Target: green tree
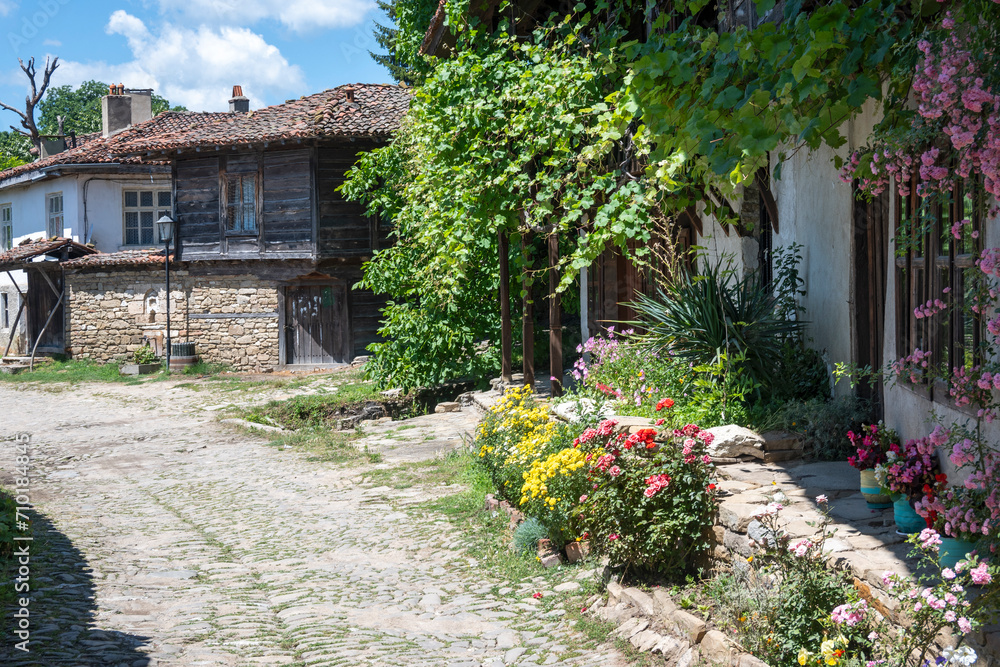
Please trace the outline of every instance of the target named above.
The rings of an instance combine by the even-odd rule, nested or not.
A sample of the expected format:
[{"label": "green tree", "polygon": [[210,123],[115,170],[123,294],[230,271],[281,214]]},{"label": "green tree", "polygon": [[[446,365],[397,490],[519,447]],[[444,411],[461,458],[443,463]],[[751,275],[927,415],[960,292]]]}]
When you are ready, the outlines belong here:
[{"label": "green tree", "polygon": [[376,23],[374,34],[377,43],[386,53],[369,52],[373,59],[387,69],[394,80],[413,85],[420,83],[430,71],[432,67],[428,59],[419,54],[419,49],[429,24],[438,6],[437,0],[377,0],[377,4],[393,24],[388,26]]},{"label": "green tree", "polygon": [[27,137],[19,133],[10,131],[0,132],[0,170],[11,168],[30,162],[32,158],[30,154],[31,143]]},{"label": "green tree", "polygon": [[[77,88],[67,85],[51,88],[39,105],[40,112],[39,125],[42,134],[57,135],[59,128],[58,117],[63,117],[63,130],[66,135],[74,131],[78,135],[101,131],[101,98],[108,93],[109,85],[95,80],[82,82]],[[170,102],[161,96],[152,94],[152,111],[154,115],[168,110],[179,111],[187,110],[182,106],[170,106]]]}]

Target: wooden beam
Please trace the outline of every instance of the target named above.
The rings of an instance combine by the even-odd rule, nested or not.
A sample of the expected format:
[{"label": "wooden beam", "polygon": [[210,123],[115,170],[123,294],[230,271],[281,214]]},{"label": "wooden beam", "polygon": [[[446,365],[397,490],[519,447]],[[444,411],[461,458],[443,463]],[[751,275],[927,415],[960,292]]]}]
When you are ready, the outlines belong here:
[{"label": "wooden beam", "polygon": [[764,206],[767,211],[770,218],[774,233],[779,233],[779,223],[778,212],[775,200],[769,186],[769,175],[766,168],[762,167],[755,173],[755,180],[758,186]]},{"label": "wooden beam", "polygon": [[562,347],[561,314],[560,296],[557,291],[559,283],[558,267],[559,257],[559,240],[557,232],[553,232],[548,236],[549,292],[549,334],[551,396],[554,398],[562,395],[563,362]]},{"label": "wooden beam", "polygon": [[522,332],[523,362],[523,378],[525,386],[534,388],[534,324],[533,320],[534,316],[530,279],[528,275],[531,264],[528,236],[526,232],[522,237],[522,254],[524,261],[524,267],[522,275],[522,285],[524,293],[523,300]]},{"label": "wooden beam", "polygon": [[500,230],[498,234],[499,288],[499,293],[501,320],[501,375],[503,382],[508,383],[512,381],[512,327],[510,303],[509,237],[506,231]]}]

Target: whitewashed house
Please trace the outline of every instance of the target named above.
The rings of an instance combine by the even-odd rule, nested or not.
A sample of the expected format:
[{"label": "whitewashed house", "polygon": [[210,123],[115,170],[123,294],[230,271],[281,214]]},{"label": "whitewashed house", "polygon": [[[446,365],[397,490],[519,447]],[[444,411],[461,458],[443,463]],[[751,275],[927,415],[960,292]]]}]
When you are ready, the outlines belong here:
[{"label": "whitewashed house", "polygon": [[[173,210],[170,167],[162,163],[140,162],[138,158],[120,158],[113,154],[117,134],[151,119],[151,90],[142,90],[120,90],[102,99],[102,132],[44,142],[42,157],[34,162],[0,172],[0,253],[43,239],[66,238],[80,245],[90,245],[103,252],[158,247],[154,234],[154,221]],[[39,318],[45,318],[57,299],[61,278],[56,276],[54,288],[44,284],[32,285],[25,270],[12,270],[0,272],[0,353],[10,345],[10,354],[29,353],[43,325]],[[37,351],[48,353],[62,353],[61,327],[56,326],[47,332]],[[42,288],[36,307],[18,317],[22,301],[29,291]],[[52,260],[49,255],[40,252],[35,261]],[[60,312],[52,319],[61,323]]]}]

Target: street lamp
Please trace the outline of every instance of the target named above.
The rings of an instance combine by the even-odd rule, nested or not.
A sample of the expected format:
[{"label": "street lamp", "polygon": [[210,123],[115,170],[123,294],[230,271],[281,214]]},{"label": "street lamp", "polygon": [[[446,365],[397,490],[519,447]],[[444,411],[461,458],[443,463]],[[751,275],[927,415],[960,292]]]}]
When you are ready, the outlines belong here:
[{"label": "street lamp", "polygon": [[170,243],[174,236],[176,222],[168,215],[163,215],[156,223],[157,231],[160,241],[165,244],[165,252],[164,256],[166,287],[166,317],[167,315],[165,340],[167,372],[170,373],[171,347],[170,331],[171,327],[170,316],[170,296],[169,263]]}]

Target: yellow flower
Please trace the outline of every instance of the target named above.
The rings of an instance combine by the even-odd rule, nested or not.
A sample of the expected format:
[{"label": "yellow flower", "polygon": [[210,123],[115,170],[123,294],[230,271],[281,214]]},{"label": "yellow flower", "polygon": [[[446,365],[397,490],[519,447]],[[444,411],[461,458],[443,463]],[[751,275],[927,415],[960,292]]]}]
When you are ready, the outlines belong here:
[{"label": "yellow flower", "polygon": [[806,665],[808,661],[809,657],[809,653],[805,648],[801,648],[798,657],[798,665]]}]

